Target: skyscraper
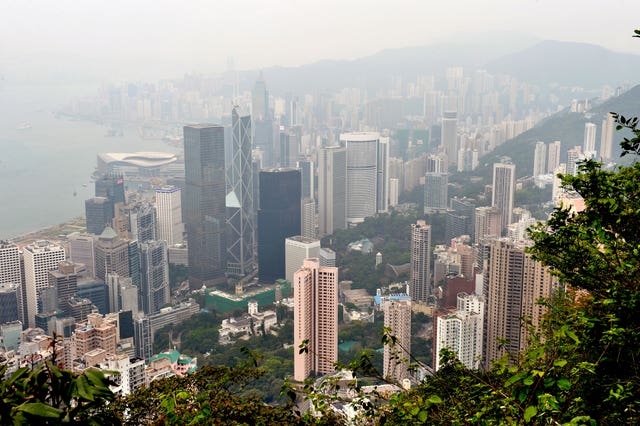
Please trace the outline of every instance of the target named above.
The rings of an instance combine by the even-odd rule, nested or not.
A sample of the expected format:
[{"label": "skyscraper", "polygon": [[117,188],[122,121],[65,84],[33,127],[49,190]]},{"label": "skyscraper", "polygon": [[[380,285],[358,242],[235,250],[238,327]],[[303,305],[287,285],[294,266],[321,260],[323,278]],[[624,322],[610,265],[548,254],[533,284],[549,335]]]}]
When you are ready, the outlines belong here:
[{"label": "skyscraper", "polygon": [[25,324],[26,307],[24,302],[26,298],[26,290],[22,282],[22,268],[18,246],[12,242],[0,240],[0,285],[17,285],[17,291],[16,295],[17,299],[19,320]]},{"label": "skyscraper", "polygon": [[515,186],[516,177],[514,164],[495,163],[493,169],[492,204],[492,206],[497,207],[501,210],[502,216],[502,228],[505,229],[511,222],[514,204]]},{"label": "skyscraper", "polygon": [[292,236],[299,235],[301,231],[301,182],[300,171],[296,169],[283,169],[268,169],[260,171],[260,208],[258,212],[258,245],[259,281],[267,283],[272,283],[277,279],[285,277],[285,239]]},{"label": "skyscraper", "polygon": [[106,226],[111,226],[114,215],[114,205],[107,197],[95,197],[85,201],[85,211],[87,232],[96,235],[100,235]]},{"label": "skyscraper", "polygon": [[116,273],[120,276],[126,277],[130,277],[129,246],[129,242],[119,237],[112,228],[107,227],[99,237],[95,245],[96,277],[104,281],[108,273]]},{"label": "skyscraper", "polygon": [[389,158],[390,148],[389,137],[381,137],[379,140],[378,150],[377,171],[377,192],[376,196],[377,204],[377,213],[384,213],[388,211],[389,205]]},{"label": "skyscraper", "polygon": [[442,116],[441,137],[441,143],[447,156],[448,164],[456,164],[458,156],[458,152],[459,146],[458,146],[457,123],[457,113],[454,111],[445,111]]},{"label": "skyscraper", "polygon": [[48,271],[57,269],[59,262],[65,260],[65,252],[64,248],[48,241],[38,241],[25,247],[23,251],[26,297],[27,317],[29,327],[35,327],[35,317],[37,313],[37,303],[41,290],[48,286]]},{"label": "skyscraper", "polygon": [[227,250],[227,262],[226,269],[229,274],[238,277],[242,277],[255,269],[255,258],[254,254],[255,238],[255,217],[253,201],[253,173],[251,152],[251,116],[240,117],[236,107],[232,112],[232,147],[231,160],[226,199],[228,229]]},{"label": "skyscraper", "polygon": [[347,185],[346,197],[347,223],[354,224],[363,222],[365,218],[376,215],[377,199],[378,156],[379,134],[375,132],[355,132],[340,134],[340,140],[344,143],[347,153],[346,181]]},{"label": "skyscraper", "polygon": [[184,126],[185,186],[185,214],[189,261],[189,280],[191,288],[199,288],[203,285],[209,286],[225,281],[226,258],[225,227],[226,221],[225,194],[224,127],[212,125]]},{"label": "skyscraper", "polygon": [[267,90],[265,81],[261,71],[254,85],[252,92],[252,103],[251,114],[256,121],[261,121],[269,119],[269,95]]},{"label": "skyscraper", "polygon": [[575,146],[567,150],[567,158],[566,173],[574,176],[578,174],[578,163],[584,159],[584,154],[580,146]]},{"label": "skyscraper", "polygon": [[589,158],[596,158],[596,137],[597,127],[594,123],[586,122],[584,130],[583,151],[585,156]]},{"label": "skyscraper", "polygon": [[122,175],[116,174],[109,174],[101,176],[98,180],[95,181],[95,197],[104,197],[110,200],[114,206],[119,203],[126,204],[124,185],[124,179]]},{"label": "skyscraper", "polygon": [[435,334],[433,355],[435,370],[440,369],[441,364],[439,355],[442,349],[446,348],[456,353],[457,357],[466,368],[474,370],[479,368],[483,352],[483,332],[485,301],[483,296],[473,294],[459,293],[457,297],[457,309],[449,310],[436,314],[434,328]]},{"label": "skyscraper", "polygon": [[384,377],[402,384],[402,380],[409,378],[409,371],[411,344],[411,300],[409,296],[393,297],[384,303],[383,307],[384,315],[384,324],[385,328],[389,328],[391,335],[397,339],[395,344],[388,343],[384,345],[383,372]]},{"label": "skyscraper", "polygon": [[94,248],[95,244],[96,236],[88,234],[74,233],[68,236],[69,244],[69,259],[75,263],[84,264],[88,275],[95,278],[95,252]]},{"label": "skyscraper", "polygon": [[[294,362],[294,380],[303,381],[313,372],[317,375],[322,375],[334,372],[334,364],[338,358],[338,269],[334,267],[326,267],[320,266],[318,259],[305,259],[302,268],[295,272],[293,281],[294,301]],[[298,347],[307,341],[307,351],[299,352]]]},{"label": "skyscraper", "polygon": [[0,284],[0,305],[3,309],[0,309],[0,324],[2,324],[17,321],[20,319],[18,301],[19,284],[8,283],[6,284]]},{"label": "skyscraper", "polygon": [[320,149],[318,155],[318,208],[319,230],[320,236],[331,234],[336,230],[346,228],[346,149],[339,146],[334,146]]},{"label": "skyscraper", "polygon": [[314,162],[310,160],[301,160],[297,162],[297,167],[301,170],[302,182],[302,198],[315,198],[315,189]]},{"label": "skyscraper", "polygon": [[447,210],[448,202],[448,173],[430,172],[425,173],[424,198],[424,204],[423,208],[425,214],[440,212],[443,212]]},{"label": "skyscraper", "polygon": [[286,274],[285,278],[290,282],[293,282],[293,276],[296,271],[301,268],[305,259],[312,258],[319,258],[320,244],[320,240],[297,235],[285,239],[285,266]]},{"label": "skyscraper", "polygon": [[157,236],[157,216],[155,208],[151,203],[143,201],[144,202],[139,202],[128,208],[129,227],[131,238],[138,241],[138,243],[144,243],[156,240]]},{"label": "skyscraper", "polygon": [[547,173],[553,174],[560,163],[561,147],[561,141],[555,141],[550,143],[548,147]]},{"label": "skyscraper", "polygon": [[[544,307],[536,303],[538,299],[551,296],[555,281],[547,270],[525,253],[523,244],[517,244],[505,239],[491,241],[488,269],[484,287],[484,294],[487,301],[484,364],[487,369],[491,363],[507,352],[513,355],[526,348],[528,329],[522,322],[523,317],[531,319],[533,327],[538,326],[544,312]],[[505,339],[505,343],[500,343]]]},{"label": "skyscraper", "polygon": [[606,118],[602,122],[602,128],[600,150],[600,157],[603,162],[608,162],[612,160],[612,154],[614,123],[613,116],[608,112]]},{"label": "skyscraper", "polygon": [[168,246],[181,243],[183,239],[184,225],[182,221],[181,189],[175,186],[168,185],[155,190],[157,218],[157,239],[167,241]]},{"label": "skyscraper", "polygon": [[150,315],[160,311],[160,309],[170,302],[169,274],[168,267],[167,246],[165,241],[148,241],[150,242],[140,244],[140,283],[139,292],[143,310],[145,314]]},{"label": "skyscraper", "polygon": [[57,307],[63,311],[67,317],[72,316],[69,301],[77,295],[78,274],[76,272],[76,264],[68,260],[60,261],[57,268],[48,272],[48,283],[49,287],[54,287],[57,291]]},{"label": "skyscraper", "polygon": [[502,213],[500,209],[496,207],[489,207],[485,206],[476,208],[475,211],[474,242],[478,243],[483,239],[488,237],[499,238],[503,229],[502,220]]},{"label": "skyscraper", "polygon": [[538,176],[546,174],[546,144],[541,141],[537,141],[534,149],[533,168],[533,177]]},{"label": "skyscraper", "polygon": [[301,221],[302,226],[301,235],[308,238],[316,238],[317,235],[316,230],[316,225],[315,202],[313,198],[305,198],[302,202],[302,213]]},{"label": "skyscraper", "polygon": [[411,255],[410,284],[409,288],[411,299],[415,301],[426,302],[431,294],[430,272],[431,250],[431,226],[426,224],[425,220],[418,220],[416,224],[411,224]]}]

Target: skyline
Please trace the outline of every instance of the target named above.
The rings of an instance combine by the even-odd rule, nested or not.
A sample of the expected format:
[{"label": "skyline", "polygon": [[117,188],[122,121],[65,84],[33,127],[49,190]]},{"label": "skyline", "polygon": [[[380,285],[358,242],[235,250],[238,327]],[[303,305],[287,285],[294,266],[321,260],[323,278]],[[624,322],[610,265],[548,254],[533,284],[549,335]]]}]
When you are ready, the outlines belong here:
[{"label": "skyline", "polygon": [[[491,39],[498,39],[500,45],[522,48],[547,39],[596,44],[615,51],[633,53],[637,50],[628,31],[636,26],[632,11],[640,8],[635,2],[624,0],[611,1],[606,7],[596,0],[553,2],[547,0],[516,2],[497,0],[472,4],[459,0],[442,5],[425,4],[414,0],[404,0],[396,4],[375,5],[360,0],[342,3],[332,0],[319,4],[284,2],[268,4],[252,0],[212,5],[206,2],[194,1],[184,8],[177,8],[173,3],[141,1],[125,6],[122,1],[109,8],[95,2],[77,4],[68,0],[52,4],[11,1],[3,8],[9,18],[0,30],[0,75],[27,82],[56,79],[101,82],[125,79],[149,79],[170,78],[190,72],[219,73],[228,68],[228,59],[233,56],[236,70],[299,66],[324,60],[341,60],[365,57],[386,49],[423,46],[447,41],[488,44]],[[576,10],[580,10],[580,17],[569,19]]]}]

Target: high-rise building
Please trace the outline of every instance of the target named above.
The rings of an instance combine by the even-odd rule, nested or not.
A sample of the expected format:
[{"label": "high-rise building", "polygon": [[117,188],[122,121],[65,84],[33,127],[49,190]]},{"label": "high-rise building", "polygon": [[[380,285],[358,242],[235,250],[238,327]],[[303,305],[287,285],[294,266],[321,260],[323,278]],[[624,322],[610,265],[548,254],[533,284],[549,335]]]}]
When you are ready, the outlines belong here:
[{"label": "high-rise building", "polygon": [[384,345],[383,370],[383,376],[401,384],[403,380],[409,378],[409,370],[411,346],[411,300],[409,296],[395,297],[385,302],[383,306],[384,316],[384,327],[390,329],[390,333],[395,339],[395,343],[388,343]]},{"label": "high-rise building", "polygon": [[409,290],[412,301],[427,302],[431,292],[430,273],[431,251],[431,226],[426,224],[425,220],[418,220],[416,224],[411,225],[411,254],[410,277]]},{"label": "high-rise building", "polygon": [[101,176],[98,180],[95,181],[95,197],[104,197],[108,199],[115,205],[119,203],[126,204],[124,184],[124,179],[122,175],[116,174],[109,174]]},{"label": "high-rise building", "polygon": [[169,247],[183,242],[184,225],[182,221],[182,206],[181,202],[182,192],[181,188],[175,186],[167,185],[155,190],[155,203],[157,214],[157,239],[166,241]]},{"label": "high-rise building", "polygon": [[548,147],[547,173],[551,174],[555,172],[555,168],[556,169],[560,163],[561,149],[561,141],[555,141],[550,143]]},{"label": "high-rise building", "polygon": [[302,199],[301,222],[302,228],[301,235],[308,238],[316,238],[317,234],[316,229],[316,224],[315,203],[314,199],[310,198]]},{"label": "high-rise building", "polygon": [[37,313],[37,304],[40,293],[44,288],[48,286],[48,271],[57,269],[59,262],[65,260],[65,252],[64,248],[48,241],[38,241],[23,248],[24,270],[24,282],[25,286],[27,318],[29,327],[35,327],[35,317]]},{"label": "high-rise building", "polygon": [[297,163],[297,167],[301,170],[302,184],[302,198],[315,198],[315,189],[314,162],[310,160],[299,160]]},{"label": "high-rise building", "polygon": [[602,122],[602,128],[600,150],[600,157],[603,162],[608,162],[612,160],[613,135],[614,133],[614,121],[613,116],[608,112],[606,118]]},{"label": "high-rise building", "polygon": [[448,173],[429,172],[425,174],[424,197],[424,204],[423,208],[425,214],[443,212],[447,210],[448,202]]},{"label": "high-rise building", "polygon": [[484,296],[472,294],[459,293],[457,297],[457,309],[440,312],[435,315],[434,333],[435,332],[433,356],[434,360],[433,364],[436,371],[442,368],[439,355],[442,349],[446,348],[456,353],[457,357],[466,368],[475,370],[479,368],[483,352],[483,332],[485,301]]},{"label": "high-rise building", "polygon": [[18,296],[20,288],[19,284],[13,283],[6,283],[4,284],[0,284],[0,305],[3,309],[0,309],[0,324],[18,321],[21,315],[19,315]]},{"label": "high-rise building", "polygon": [[493,167],[492,203],[492,207],[497,207],[501,210],[502,218],[502,229],[506,228],[511,222],[514,203],[516,173],[514,164],[495,163]]},{"label": "high-rise building", "polygon": [[[317,375],[329,374],[334,372],[334,364],[338,359],[338,268],[320,266],[318,259],[305,259],[302,268],[295,272],[293,281],[294,303],[294,366],[294,380],[303,381],[313,373]],[[297,348],[306,341],[307,351],[300,352]]]},{"label": "high-rise building", "polygon": [[336,230],[342,229],[346,228],[346,167],[347,156],[345,148],[338,146],[333,146],[320,149],[318,153],[318,203],[319,235],[323,236],[331,234]]},{"label": "high-rise building", "polygon": [[85,211],[87,232],[96,235],[100,235],[106,226],[111,226],[114,215],[114,205],[107,197],[95,197],[85,201]]},{"label": "high-rise building", "polygon": [[107,274],[112,272],[117,273],[119,276],[130,277],[129,247],[129,242],[119,237],[112,228],[107,227],[98,238],[95,245],[96,275],[97,278],[104,281]]},{"label": "high-rise building", "polygon": [[377,204],[377,213],[384,213],[388,211],[389,205],[389,160],[390,146],[389,137],[381,137],[379,140],[378,150],[377,171],[377,192],[376,196]]},{"label": "high-rise building", "polygon": [[330,266],[332,267],[336,266],[336,252],[329,248],[325,248],[321,247],[319,251],[318,259],[319,257],[320,266]]},{"label": "high-rise building", "polygon": [[346,198],[346,219],[348,224],[357,224],[363,222],[365,218],[375,215],[377,206],[377,191],[379,134],[375,132],[356,132],[340,134],[340,139],[346,148],[347,154],[346,181],[347,185]]},{"label": "high-rise building", "polygon": [[305,259],[312,258],[319,258],[320,246],[320,240],[298,235],[286,238],[285,243],[285,277],[289,282],[293,282],[293,276],[296,271],[302,267]]},{"label": "high-rise building", "polygon": [[65,313],[65,316],[71,316],[69,304],[69,300],[77,295],[78,275],[76,271],[76,264],[68,260],[59,262],[57,269],[48,272],[48,284],[57,290],[57,307]]},{"label": "high-rise building", "polygon": [[566,170],[567,174],[574,175],[574,176],[578,174],[578,163],[584,159],[584,154],[580,146],[575,146],[567,151],[567,163]]},{"label": "high-rise building", "polygon": [[446,241],[450,241],[452,239],[466,234],[472,238],[474,237],[475,204],[474,200],[466,198],[459,198],[455,197],[450,200],[450,209],[447,213],[445,227]]},{"label": "high-rise building", "polygon": [[225,234],[226,230],[225,181],[224,127],[212,125],[184,126],[185,186],[185,203],[184,207],[189,259],[189,280],[191,288],[199,288],[205,285],[209,286],[225,281],[226,257],[226,249]]},{"label": "high-rise building", "polygon": [[155,313],[170,302],[169,272],[168,267],[167,246],[165,241],[148,241],[150,242],[140,244],[140,283],[139,292],[143,311],[148,315]]},{"label": "high-rise building", "polygon": [[272,283],[277,279],[285,277],[285,239],[292,236],[299,235],[301,231],[301,178],[299,169],[268,169],[260,171],[260,208],[258,212],[258,245],[259,281],[266,283]]},{"label": "high-rise building", "polygon": [[22,265],[18,246],[12,242],[0,240],[0,285],[17,285],[17,292],[16,294],[18,306],[18,319],[24,324],[26,323],[25,319],[26,315],[26,305],[24,302],[26,299],[26,290],[22,281]]},{"label": "high-rise building", "polygon": [[255,258],[254,253],[256,228],[255,223],[252,157],[251,156],[251,116],[239,116],[237,108],[233,108],[232,113],[232,132],[231,163],[229,167],[226,202],[228,234],[227,241],[227,260],[226,269],[231,276],[242,277],[255,269]]},{"label": "high-rise building", "polygon": [[394,207],[398,205],[399,191],[399,179],[397,178],[390,178],[389,181],[389,205],[390,207]]},{"label": "high-rise building", "polygon": [[537,141],[534,149],[533,170],[533,177],[538,176],[546,174],[546,144],[541,141]]},{"label": "high-rise building", "polygon": [[496,207],[479,207],[475,209],[475,219],[474,242],[478,243],[482,240],[488,237],[495,238],[499,238],[501,234],[503,226],[502,223],[502,213],[500,209]]},{"label": "high-rise building", "polygon": [[82,264],[85,266],[87,274],[92,277],[95,277],[95,247],[96,236],[88,234],[73,233],[68,237],[69,245],[69,258],[72,262]]},{"label": "high-rise building", "polygon": [[441,143],[447,156],[448,164],[456,164],[459,148],[458,144],[457,125],[457,113],[454,111],[445,111],[442,116],[441,137]]},{"label": "high-rise building", "polygon": [[513,242],[507,239],[491,241],[488,269],[484,282],[484,294],[487,301],[486,317],[485,348],[484,367],[488,368],[492,362],[506,353],[516,356],[518,352],[526,348],[528,331],[522,319],[530,319],[534,327],[538,326],[544,312],[544,307],[536,304],[539,299],[550,296],[555,282],[548,270],[537,262],[533,261],[529,255],[525,253],[523,244]]},{"label": "high-rise building", "polygon": [[252,92],[252,103],[251,114],[256,121],[261,121],[269,119],[269,96],[262,73],[261,71],[260,74],[254,85]]},{"label": "high-rise building", "polygon": [[583,152],[586,157],[591,158],[596,158],[596,138],[597,126],[593,123],[587,122],[585,124],[583,146]]},{"label": "high-rise building", "polygon": [[131,238],[138,241],[138,243],[145,243],[149,241],[155,241],[157,234],[157,216],[155,208],[150,202],[139,202],[127,209],[129,221],[129,226]]}]

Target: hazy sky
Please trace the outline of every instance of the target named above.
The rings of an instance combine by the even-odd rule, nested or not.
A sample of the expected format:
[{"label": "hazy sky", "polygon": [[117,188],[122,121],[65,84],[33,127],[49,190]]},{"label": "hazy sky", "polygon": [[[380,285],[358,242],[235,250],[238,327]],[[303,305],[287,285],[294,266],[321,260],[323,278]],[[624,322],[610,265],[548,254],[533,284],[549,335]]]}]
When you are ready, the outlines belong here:
[{"label": "hazy sky", "polygon": [[640,53],[640,40],[631,37],[634,28],[640,27],[640,0],[385,0],[319,0],[314,2],[299,0],[211,0],[207,1],[119,0],[104,1],[84,0],[1,0],[0,6],[0,75],[24,79],[48,77],[79,78],[86,74],[92,78],[109,79],[173,77],[190,71],[215,72],[225,70],[228,56],[234,56],[236,69],[251,69],[276,65],[299,65],[323,59],[341,59],[365,56],[386,48],[423,45],[467,33],[469,40],[486,31],[515,31],[540,38],[594,43],[619,51]]}]

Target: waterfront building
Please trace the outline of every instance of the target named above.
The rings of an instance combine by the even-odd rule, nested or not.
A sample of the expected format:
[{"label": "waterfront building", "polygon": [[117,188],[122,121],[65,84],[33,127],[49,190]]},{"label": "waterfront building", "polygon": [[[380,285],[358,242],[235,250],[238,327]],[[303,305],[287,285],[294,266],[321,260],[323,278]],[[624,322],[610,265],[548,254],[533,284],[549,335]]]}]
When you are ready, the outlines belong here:
[{"label": "waterfront building", "polygon": [[114,205],[107,197],[95,197],[85,201],[85,211],[87,232],[91,234],[97,235],[101,234],[105,227],[111,226],[114,215]]}]

